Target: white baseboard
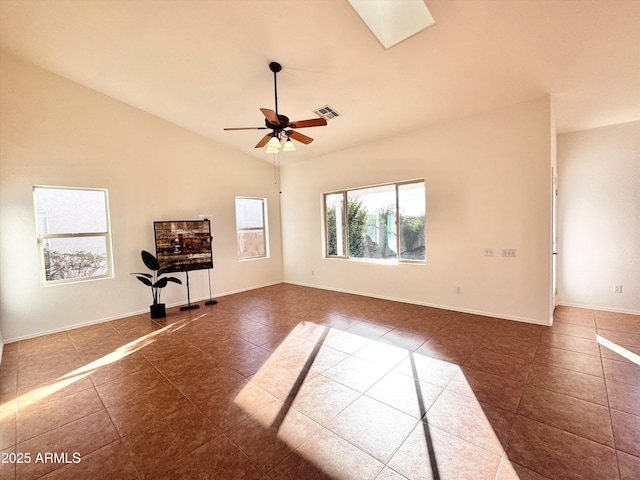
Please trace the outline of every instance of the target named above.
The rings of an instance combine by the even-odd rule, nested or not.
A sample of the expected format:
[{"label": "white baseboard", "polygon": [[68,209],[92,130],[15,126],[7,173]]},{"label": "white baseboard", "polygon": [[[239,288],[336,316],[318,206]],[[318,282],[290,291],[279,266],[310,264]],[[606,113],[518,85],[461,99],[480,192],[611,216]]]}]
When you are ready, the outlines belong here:
[{"label": "white baseboard", "polygon": [[301,286],[321,289],[331,291],[381,299],[434,308],[489,317],[547,326],[551,326],[551,322],[546,322],[531,318],[514,316],[497,313],[456,307],[445,305],[435,304],[388,296],[378,295],[350,290],[334,288],[310,284],[306,284],[301,282],[284,281],[284,283]]},{"label": "white baseboard", "polygon": [[6,340],[5,343],[12,343],[42,336],[61,332],[83,327],[102,323],[119,319],[130,317],[148,312],[148,309],[135,312],[131,312],[120,315],[98,319],[53,329],[48,330],[33,334],[23,335],[25,336],[14,337]]},{"label": "white baseboard", "polygon": [[588,305],[584,304],[568,303],[559,303],[558,306],[562,306],[595,310],[617,313],[623,313],[627,314],[640,315],[640,310],[622,309],[613,307],[605,306]]},{"label": "white baseboard", "polygon": [[[83,327],[111,321],[149,313],[149,309],[147,308],[142,310],[124,313],[120,315],[106,317],[89,321],[44,331],[37,333],[12,338],[4,340],[4,343],[12,343],[37,337],[61,332]],[[214,297],[222,297],[234,294],[283,283],[279,281],[226,292],[217,293]],[[167,308],[170,308],[185,305],[184,301],[167,304]],[[209,300],[209,296],[193,299],[192,298],[191,303],[195,303]],[[1,341],[0,343],[0,354],[2,350]]]},{"label": "white baseboard", "polygon": [[[402,298],[372,294],[351,290],[332,288],[299,282],[287,281],[282,282],[278,281],[225,292],[219,292],[213,297],[222,297],[283,283],[313,288],[387,300],[416,305],[489,317],[548,326],[552,323],[547,323],[531,318],[500,314],[500,313],[476,310],[410,300]],[[27,335],[5,339],[4,343],[11,343],[50,334],[57,333],[83,327],[148,313],[148,308],[137,311],[129,312],[119,315],[102,318]],[[617,311],[601,307],[578,305],[563,305],[602,310]],[[210,298],[206,296],[193,299],[192,303],[206,301]],[[184,305],[183,301],[166,305],[170,308]],[[3,343],[0,336],[0,356],[3,348]],[[639,314],[639,312],[617,310],[621,312]]]}]

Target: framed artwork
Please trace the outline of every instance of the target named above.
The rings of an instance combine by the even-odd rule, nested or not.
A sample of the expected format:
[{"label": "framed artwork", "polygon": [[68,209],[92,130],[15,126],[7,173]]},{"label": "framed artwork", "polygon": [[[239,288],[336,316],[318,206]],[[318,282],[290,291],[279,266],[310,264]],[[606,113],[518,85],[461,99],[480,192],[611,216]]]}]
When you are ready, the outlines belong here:
[{"label": "framed artwork", "polygon": [[161,265],[168,264],[165,272],[184,272],[193,270],[213,268],[212,247],[212,238],[209,220],[169,221],[154,221],[154,227],[156,247],[156,255]]}]

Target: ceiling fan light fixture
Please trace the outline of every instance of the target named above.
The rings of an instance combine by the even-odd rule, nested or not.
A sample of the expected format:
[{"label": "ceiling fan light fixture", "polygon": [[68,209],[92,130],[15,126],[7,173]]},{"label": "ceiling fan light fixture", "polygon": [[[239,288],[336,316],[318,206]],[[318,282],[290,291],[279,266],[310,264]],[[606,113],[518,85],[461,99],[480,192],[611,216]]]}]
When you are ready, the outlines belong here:
[{"label": "ceiling fan light fixture", "polygon": [[297,150],[294,144],[289,137],[285,142],[283,147],[282,150],[284,152],[288,152]]},{"label": "ceiling fan light fixture", "polygon": [[265,152],[267,154],[274,154],[279,153],[279,148],[267,145]]},{"label": "ceiling fan light fixture", "polygon": [[267,148],[274,148],[277,150],[278,150],[282,147],[281,146],[279,139],[275,135],[271,137],[267,144]]}]

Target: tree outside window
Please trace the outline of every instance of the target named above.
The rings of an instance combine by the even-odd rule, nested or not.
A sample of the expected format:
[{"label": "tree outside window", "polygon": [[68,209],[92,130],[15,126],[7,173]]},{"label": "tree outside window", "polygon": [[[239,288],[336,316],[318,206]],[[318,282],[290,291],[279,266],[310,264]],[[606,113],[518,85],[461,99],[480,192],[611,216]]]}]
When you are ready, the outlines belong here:
[{"label": "tree outside window", "polygon": [[333,257],[405,261],[425,261],[425,194],[424,181],[418,181],[364,188],[326,194],[325,195],[326,256]]}]

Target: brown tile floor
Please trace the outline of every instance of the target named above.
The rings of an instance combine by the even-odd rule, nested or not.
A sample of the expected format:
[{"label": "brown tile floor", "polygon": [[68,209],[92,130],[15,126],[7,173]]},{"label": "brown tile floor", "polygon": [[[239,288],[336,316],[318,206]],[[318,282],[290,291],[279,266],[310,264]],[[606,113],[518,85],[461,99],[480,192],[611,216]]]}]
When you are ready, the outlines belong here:
[{"label": "brown tile floor", "polygon": [[425,479],[640,479],[640,366],[596,342],[596,333],[636,354],[640,354],[640,316],[559,307],[551,328],[282,284],[221,298],[219,305],[183,312],[173,309],[162,323],[136,316],[6,345],[0,373],[0,479],[198,479]]}]

